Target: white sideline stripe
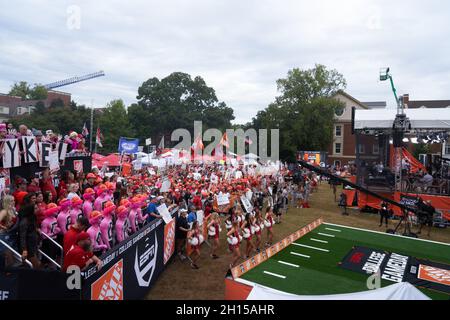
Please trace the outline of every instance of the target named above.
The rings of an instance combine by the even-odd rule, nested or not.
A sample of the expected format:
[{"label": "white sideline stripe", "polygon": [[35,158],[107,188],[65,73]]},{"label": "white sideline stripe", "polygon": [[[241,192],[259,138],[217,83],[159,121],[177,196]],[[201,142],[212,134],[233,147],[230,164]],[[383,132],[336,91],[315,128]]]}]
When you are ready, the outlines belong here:
[{"label": "white sideline stripe", "polygon": [[285,279],[286,279],[286,276],[281,275],[273,273],[267,271],[263,271],[264,273],[278,278]]},{"label": "white sideline stripe", "polygon": [[293,264],[286,262],[282,261],[278,261],[279,263],[285,265],[297,268],[301,267],[299,265]]},{"label": "white sideline stripe", "polygon": [[317,233],[320,235],[333,238],[336,236],[332,235],[323,233]]},{"label": "white sideline stripe", "polygon": [[290,254],[297,256],[304,257],[304,258],[308,258],[309,260],[310,256],[305,255],[294,252],[290,252]]},{"label": "white sideline stripe", "polygon": [[341,232],[343,231],[335,229],[329,228],[324,228],[327,230],[337,232]]},{"label": "white sideline stripe", "polygon": [[359,228],[345,226],[336,224],[328,223],[323,223],[324,225],[328,225],[350,229],[372,233],[380,234],[382,235],[394,237],[398,237],[412,240],[426,242],[442,245],[446,246],[450,246],[450,243],[446,243],[435,241],[430,240],[413,238],[400,235],[395,235],[377,231],[370,230]]},{"label": "white sideline stripe", "polygon": [[320,240],[312,238],[309,240],[322,243],[328,244],[328,241]]},{"label": "white sideline stripe", "polygon": [[310,246],[296,243],[291,243],[294,245],[303,247],[308,248],[315,250],[326,252],[329,252],[329,250],[315,247]]}]

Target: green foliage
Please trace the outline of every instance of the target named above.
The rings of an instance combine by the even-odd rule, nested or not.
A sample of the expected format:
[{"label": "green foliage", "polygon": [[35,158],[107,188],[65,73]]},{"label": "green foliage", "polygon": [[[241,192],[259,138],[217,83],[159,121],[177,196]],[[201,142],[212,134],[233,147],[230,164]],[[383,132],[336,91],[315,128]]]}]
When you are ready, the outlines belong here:
[{"label": "green foliage", "polygon": [[36,83],[32,89],[29,84],[25,81],[21,81],[18,83],[16,82],[11,88],[9,95],[19,96],[20,97],[24,100],[44,100],[47,98],[48,92],[46,88],[42,85]]},{"label": "green foliage", "polygon": [[419,155],[422,154],[429,154],[430,152],[430,145],[426,144],[416,144],[415,146],[414,144],[413,155],[416,159],[419,159]]},{"label": "green foliage", "polygon": [[130,123],[125,106],[122,100],[113,100],[108,104],[106,109],[100,117],[98,122],[100,129],[104,136],[104,141],[102,141],[103,147],[102,149],[97,145],[98,151],[105,153],[117,152],[118,144],[120,137],[134,137],[135,135],[134,131]]},{"label": "green foliage", "polygon": [[300,150],[325,150],[332,141],[335,109],[345,107],[342,103],[332,98],[335,93],[346,87],[345,78],[335,70],[328,70],[322,65],[317,65],[312,69],[306,70],[294,69],[288,72],[287,78],[278,80],[277,85],[281,95],[275,98],[275,102],[271,104],[264,110],[258,112],[252,123],[254,128],[280,129],[280,157],[284,160],[294,161],[296,152]]},{"label": "green foliage", "polygon": [[167,136],[180,127],[193,131],[193,127],[194,121],[203,121],[203,126],[205,130],[209,128],[217,128],[223,130],[231,127],[231,120],[234,120],[233,110],[226,106],[225,102],[219,102],[213,88],[207,86],[204,80],[198,76],[193,79],[189,74],[179,72],[175,72],[162,79],[152,78],[144,82],[138,89],[138,104],[131,105],[128,109],[129,117],[131,125],[135,128],[137,135],[141,140],[150,137],[158,142],[162,135]]}]

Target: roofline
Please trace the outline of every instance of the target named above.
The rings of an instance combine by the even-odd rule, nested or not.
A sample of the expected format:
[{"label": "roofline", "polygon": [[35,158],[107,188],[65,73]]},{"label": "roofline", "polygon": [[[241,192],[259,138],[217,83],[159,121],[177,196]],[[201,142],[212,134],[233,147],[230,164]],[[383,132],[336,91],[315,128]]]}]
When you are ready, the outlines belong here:
[{"label": "roofline", "polygon": [[333,98],[340,94],[353,101],[360,105],[361,107],[365,109],[369,109],[369,107],[364,104],[360,101],[355,98],[344,91],[343,90],[339,90],[331,97]]}]

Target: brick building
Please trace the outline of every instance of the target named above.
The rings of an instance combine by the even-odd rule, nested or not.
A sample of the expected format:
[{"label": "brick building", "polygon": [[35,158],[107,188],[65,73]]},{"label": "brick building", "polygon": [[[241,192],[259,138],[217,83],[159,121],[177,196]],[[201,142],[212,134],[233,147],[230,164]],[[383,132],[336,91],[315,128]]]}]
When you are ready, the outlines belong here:
[{"label": "brick building", "polygon": [[8,121],[8,119],[28,113],[32,111],[37,102],[42,101],[47,109],[52,103],[52,102],[59,99],[63,102],[64,106],[70,105],[71,99],[71,94],[52,90],[49,89],[47,99],[43,100],[24,100],[20,97],[16,96],[12,96],[4,94],[0,94],[0,122],[4,122]]},{"label": "brick building", "polygon": [[[360,101],[343,91],[339,91],[333,98],[343,103],[345,107],[343,109],[336,112],[333,136],[333,143],[329,146],[328,151],[327,164],[332,165],[347,165],[355,162],[356,158],[356,137],[352,133],[352,108],[361,109],[369,109],[368,105]],[[379,144],[376,137],[365,136],[360,138],[359,145],[359,152],[361,156],[368,161],[377,161],[379,157]],[[378,103],[367,103],[373,105]]]}]

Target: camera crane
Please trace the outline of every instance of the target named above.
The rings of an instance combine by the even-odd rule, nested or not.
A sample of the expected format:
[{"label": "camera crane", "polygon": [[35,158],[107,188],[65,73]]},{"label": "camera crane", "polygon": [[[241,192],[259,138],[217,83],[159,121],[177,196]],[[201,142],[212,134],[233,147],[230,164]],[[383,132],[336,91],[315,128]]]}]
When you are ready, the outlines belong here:
[{"label": "camera crane", "polygon": [[418,216],[420,211],[417,208],[409,206],[405,204],[397,202],[391,199],[387,198],[372,191],[359,185],[353,183],[347,180],[332,174],[323,169],[310,164],[308,162],[301,160],[297,160],[298,164],[305,168],[314,172],[322,176],[332,179],[341,183],[345,186],[349,186],[357,190],[379,199],[394,206],[399,207],[402,211],[402,215],[400,220],[395,228],[387,231],[388,233],[395,234],[397,233],[403,222],[404,224],[404,230],[402,234],[405,236],[417,238],[416,234],[411,232],[409,224],[407,221],[407,212],[412,212]]}]

